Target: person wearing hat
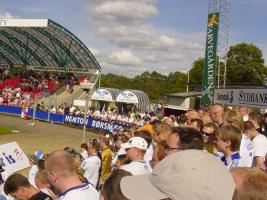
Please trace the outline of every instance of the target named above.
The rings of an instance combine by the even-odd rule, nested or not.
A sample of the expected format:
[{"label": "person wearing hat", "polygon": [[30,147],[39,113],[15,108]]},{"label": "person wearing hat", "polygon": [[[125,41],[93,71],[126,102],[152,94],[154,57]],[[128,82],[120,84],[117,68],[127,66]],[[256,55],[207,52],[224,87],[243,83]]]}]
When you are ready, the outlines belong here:
[{"label": "person wearing hat", "polygon": [[39,160],[44,159],[44,153],[41,151],[36,151],[33,156],[30,157],[30,162],[31,160],[32,165],[29,171],[28,176],[28,180],[30,183],[30,184],[36,188],[37,188],[36,184],[35,183],[35,177],[38,171],[38,167],[37,165]]},{"label": "person wearing hat", "polygon": [[235,189],[235,183],[233,178],[228,169],[224,166],[222,162],[213,155],[201,150],[182,150],[169,155],[156,165],[153,170],[152,173],[143,175],[123,177],[121,181],[120,186],[122,193],[127,199],[136,200],[157,200],[161,199],[184,200],[231,200]]},{"label": "person wearing hat", "polygon": [[144,139],[140,137],[133,137],[126,143],[122,144],[122,149],[123,147],[126,151],[127,155],[131,161],[129,164],[121,166],[120,169],[122,169],[129,172],[134,175],[137,175],[146,174],[150,172],[149,167],[144,159],[144,156],[146,152],[148,145],[148,144],[145,139]]}]

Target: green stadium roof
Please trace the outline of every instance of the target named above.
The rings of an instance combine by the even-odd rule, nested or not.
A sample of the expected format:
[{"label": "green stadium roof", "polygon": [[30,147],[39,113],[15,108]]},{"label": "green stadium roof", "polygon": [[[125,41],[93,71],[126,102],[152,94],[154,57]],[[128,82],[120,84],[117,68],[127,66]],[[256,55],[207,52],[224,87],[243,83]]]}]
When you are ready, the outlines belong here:
[{"label": "green stadium roof", "polygon": [[25,66],[30,69],[42,71],[82,72],[87,72],[92,74],[99,73],[101,69],[96,59],[86,46],[86,45],[81,42],[80,39],[65,28],[57,23],[49,19],[0,19],[0,64],[12,66],[19,65]]}]

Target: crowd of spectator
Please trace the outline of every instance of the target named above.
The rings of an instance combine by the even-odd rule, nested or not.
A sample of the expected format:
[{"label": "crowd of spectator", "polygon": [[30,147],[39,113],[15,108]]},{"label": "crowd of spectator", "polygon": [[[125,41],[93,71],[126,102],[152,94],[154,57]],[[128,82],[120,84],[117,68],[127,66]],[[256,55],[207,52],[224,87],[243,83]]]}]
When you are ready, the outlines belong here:
[{"label": "crowd of spectator", "polygon": [[72,93],[74,84],[79,84],[77,77],[72,74],[68,74],[63,76],[57,73],[40,73],[29,71],[25,74],[16,75],[11,77],[6,77],[6,79],[0,83],[0,104],[5,105],[20,106],[25,104],[29,106],[34,103],[34,98],[40,98],[54,93],[58,88],[65,87],[68,93]]},{"label": "crowd of spectator", "polygon": [[[156,118],[156,116],[155,112],[129,111],[131,112],[126,113],[124,112],[120,112],[118,108],[116,107],[106,110],[100,111],[100,110],[93,107],[90,107],[87,112],[87,116],[90,117],[101,120],[112,122],[116,122],[124,125],[133,126],[137,126],[139,127]],[[49,109],[42,101],[40,104],[37,104],[37,110],[40,110],[48,112],[55,114],[65,115],[69,115],[84,116],[84,108],[82,107],[76,106],[72,104],[63,103],[57,108],[53,105],[51,105]],[[176,118],[173,114],[171,117]]]},{"label": "crowd of spectator", "polygon": [[17,199],[50,199],[69,200],[73,199],[86,200],[124,200],[128,199],[139,200],[171,199],[206,200],[267,200],[267,154],[266,121],[267,115],[244,107],[231,109],[226,108],[219,104],[215,104],[206,110],[190,110],[185,114],[178,117],[174,116],[164,117],[150,116],[142,125],[111,133],[99,132],[98,137],[91,139],[86,143],[81,144],[81,150],[76,150],[70,147],[55,151],[46,155],[40,152],[35,154],[35,162],[31,168],[28,178],[18,174],[3,176],[1,182],[3,189],[2,196],[7,199],[9,194]]}]

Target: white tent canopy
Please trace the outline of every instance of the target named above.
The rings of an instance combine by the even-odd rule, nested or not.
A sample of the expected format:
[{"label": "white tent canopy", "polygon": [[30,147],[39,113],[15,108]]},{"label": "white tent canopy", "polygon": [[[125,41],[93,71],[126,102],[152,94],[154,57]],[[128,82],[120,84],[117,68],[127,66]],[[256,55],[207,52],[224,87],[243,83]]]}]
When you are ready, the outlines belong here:
[{"label": "white tent canopy", "polygon": [[120,103],[135,104],[139,110],[145,111],[149,111],[150,100],[149,99],[148,95],[142,91],[136,90],[123,90],[118,96],[116,99],[116,102]]},{"label": "white tent canopy", "polygon": [[96,90],[93,94],[91,99],[96,101],[100,101],[113,102],[115,101],[118,95],[121,91],[122,90],[111,88],[100,88]]}]

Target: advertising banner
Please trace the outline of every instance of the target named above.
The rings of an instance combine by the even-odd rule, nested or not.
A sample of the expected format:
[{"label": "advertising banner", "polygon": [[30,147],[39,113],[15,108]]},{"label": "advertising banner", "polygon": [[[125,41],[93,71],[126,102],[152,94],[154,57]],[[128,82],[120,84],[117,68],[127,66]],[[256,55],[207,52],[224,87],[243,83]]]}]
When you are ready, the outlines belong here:
[{"label": "advertising banner", "polygon": [[215,89],[214,98],[214,103],[219,103],[229,105],[236,105],[248,107],[265,108],[267,108],[267,89]]},{"label": "advertising banner", "polygon": [[[87,118],[86,121],[86,126],[89,128],[100,129],[104,131],[112,132],[114,131],[118,131],[123,128],[128,129],[126,128],[130,128],[130,126],[127,126],[119,124],[115,122],[106,121],[92,118]],[[64,122],[70,124],[76,125],[83,126],[84,122],[84,118],[79,116],[67,115],[65,115]]]},{"label": "advertising banner", "polygon": [[[84,120],[83,116],[68,115],[64,115],[49,113],[44,111],[38,110],[35,117],[40,120],[44,121],[48,121],[56,123],[64,123],[76,125],[81,126],[83,126],[84,122]],[[87,127],[111,132],[120,130],[122,128],[128,129],[132,127],[131,126],[120,124],[122,123],[112,121],[108,121],[97,119],[90,117],[89,116],[86,120]],[[0,106],[0,113],[4,113],[15,114],[20,116],[21,114],[21,108],[19,107],[5,106]],[[33,109],[29,109],[28,113],[31,118],[33,115]]]},{"label": "advertising banner", "polygon": [[210,13],[208,16],[208,23],[206,39],[206,40],[205,61],[203,73],[202,90],[202,94],[201,101],[202,105],[209,105],[213,103],[214,90],[215,78],[215,71],[217,60],[217,42],[218,38],[219,20],[219,13]]},{"label": "advertising banner", "polygon": [[0,145],[0,158],[3,162],[4,164],[3,168],[7,171],[8,174],[12,174],[13,173],[29,167],[30,165],[28,157],[25,154],[16,142],[11,142],[13,143],[9,143]]}]

